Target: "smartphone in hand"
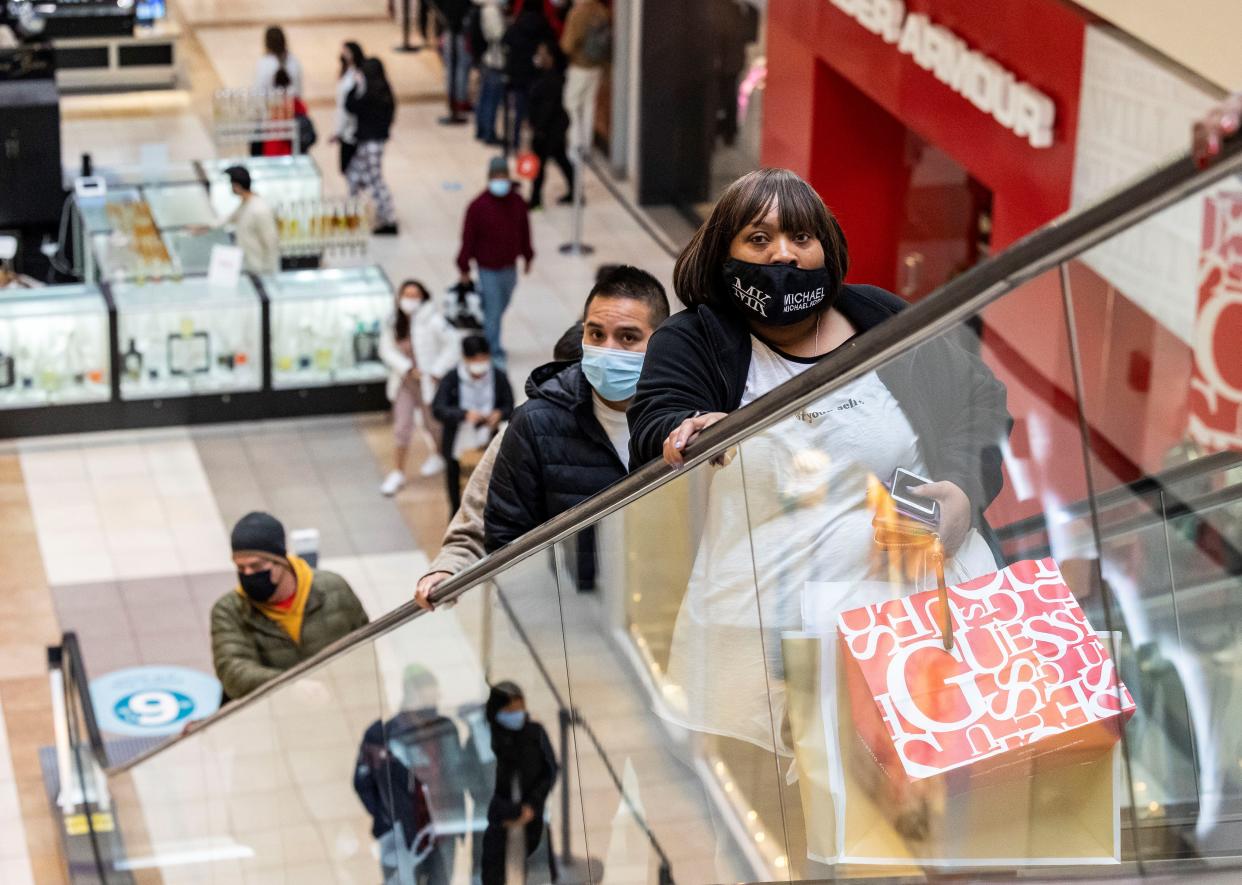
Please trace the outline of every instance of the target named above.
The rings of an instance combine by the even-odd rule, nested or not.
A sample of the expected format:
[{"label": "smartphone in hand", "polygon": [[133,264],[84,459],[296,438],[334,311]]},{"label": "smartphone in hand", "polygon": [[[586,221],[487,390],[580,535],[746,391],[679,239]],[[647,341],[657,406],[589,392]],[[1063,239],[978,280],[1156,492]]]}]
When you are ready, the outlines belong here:
[{"label": "smartphone in hand", "polygon": [[890,491],[899,512],[906,516],[934,527],[939,525],[940,517],[940,507],[939,502],[929,497],[914,493],[911,489],[930,483],[932,481],[902,468],[896,468],[890,486]]}]

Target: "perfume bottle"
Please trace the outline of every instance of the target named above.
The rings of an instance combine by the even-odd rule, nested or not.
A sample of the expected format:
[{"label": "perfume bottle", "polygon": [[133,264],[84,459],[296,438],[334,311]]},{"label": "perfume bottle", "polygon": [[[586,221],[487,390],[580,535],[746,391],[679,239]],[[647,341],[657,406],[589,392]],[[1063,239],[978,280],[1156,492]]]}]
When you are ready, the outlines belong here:
[{"label": "perfume bottle", "polygon": [[128,348],[122,357],[122,366],[125,377],[131,381],[137,382],[141,379],[144,359],[143,354],[137,349],[135,339],[130,337]]},{"label": "perfume bottle", "polygon": [[369,328],[364,321],[358,320],[353,337],[353,350],[355,363],[379,362],[378,344],[379,340],[378,322]]}]

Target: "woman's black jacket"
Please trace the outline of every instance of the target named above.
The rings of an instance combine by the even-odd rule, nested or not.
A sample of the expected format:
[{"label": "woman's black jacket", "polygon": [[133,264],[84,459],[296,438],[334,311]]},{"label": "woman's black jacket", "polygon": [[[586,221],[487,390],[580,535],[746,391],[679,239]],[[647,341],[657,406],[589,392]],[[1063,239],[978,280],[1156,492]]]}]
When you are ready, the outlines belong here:
[{"label": "woman's black jacket", "polygon": [[[1003,486],[1001,447],[1012,425],[1004,387],[973,350],[972,333],[965,329],[931,339],[881,366],[876,372],[902,408],[917,436],[921,454],[933,481],[949,480],[965,492],[973,506],[975,527],[986,528],[982,515]],[[699,305],[671,317],[652,335],[634,401],[627,413],[631,432],[631,470],[661,456],[664,439],[684,420],[702,412],[732,412],[740,406],[750,364],[753,339],[741,316],[720,306]],[[878,287],[846,284],[834,305],[861,334],[891,317],[907,305],[900,298]]]}]

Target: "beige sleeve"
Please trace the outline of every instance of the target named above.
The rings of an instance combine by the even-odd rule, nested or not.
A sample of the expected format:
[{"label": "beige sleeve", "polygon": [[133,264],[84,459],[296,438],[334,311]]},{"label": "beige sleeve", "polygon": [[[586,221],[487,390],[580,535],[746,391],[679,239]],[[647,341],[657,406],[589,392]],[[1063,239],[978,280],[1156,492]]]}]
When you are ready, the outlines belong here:
[{"label": "beige sleeve", "polygon": [[576,6],[571,8],[564,25],[560,46],[562,51],[569,56],[573,56],[577,54],[584,36],[586,21],[586,13],[584,7]]},{"label": "beige sleeve", "polygon": [[452,519],[443,537],[441,549],[429,567],[428,573],[439,572],[458,573],[482,559],[484,555],[484,513],[491,476],[504,433],[503,429],[493,439],[472,474],[464,490],[460,507]]}]

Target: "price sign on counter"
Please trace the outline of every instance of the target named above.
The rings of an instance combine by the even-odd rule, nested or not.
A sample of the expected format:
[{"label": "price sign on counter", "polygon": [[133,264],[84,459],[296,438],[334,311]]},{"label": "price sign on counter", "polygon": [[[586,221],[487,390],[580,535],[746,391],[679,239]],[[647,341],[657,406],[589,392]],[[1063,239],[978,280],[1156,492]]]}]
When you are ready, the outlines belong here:
[{"label": "price sign on counter", "polygon": [[232,291],[237,289],[243,266],[243,257],[242,250],[236,246],[219,244],[212,247],[207,277],[208,287],[213,288],[222,288]]},{"label": "price sign on counter", "polygon": [[113,672],[91,681],[90,692],[101,731],[117,735],[156,736],[179,733],[190,720],[203,718],[218,710],[221,694],[221,684],[215,678],[189,668],[152,666],[129,668]]}]

